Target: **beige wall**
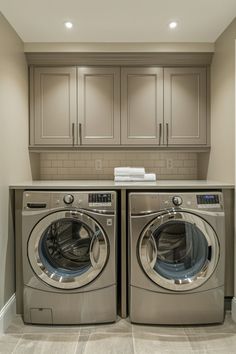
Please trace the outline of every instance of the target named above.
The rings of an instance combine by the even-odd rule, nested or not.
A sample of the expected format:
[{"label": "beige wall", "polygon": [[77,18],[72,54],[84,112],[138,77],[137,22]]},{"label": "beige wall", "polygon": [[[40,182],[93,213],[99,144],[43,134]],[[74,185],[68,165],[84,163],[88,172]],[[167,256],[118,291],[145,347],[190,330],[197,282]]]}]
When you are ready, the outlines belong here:
[{"label": "beige wall", "polygon": [[23,50],[23,43],[12,28],[0,13],[0,120],[1,124],[0,133],[0,164],[1,168],[0,175],[0,272],[0,310],[15,291],[14,278],[14,243],[12,223],[11,200],[9,197],[9,184],[14,183],[18,181],[31,179],[30,161],[28,151],[28,82],[27,67]]},{"label": "beige wall", "polygon": [[206,173],[206,178],[213,180],[218,180],[225,182],[234,183],[234,164],[235,142],[235,50],[236,28],[236,19],[235,19],[221,35],[217,40],[215,44],[215,55],[214,53],[211,69],[211,152],[209,156],[209,160],[205,157],[202,162],[206,164],[206,160],[208,163],[208,167]]}]

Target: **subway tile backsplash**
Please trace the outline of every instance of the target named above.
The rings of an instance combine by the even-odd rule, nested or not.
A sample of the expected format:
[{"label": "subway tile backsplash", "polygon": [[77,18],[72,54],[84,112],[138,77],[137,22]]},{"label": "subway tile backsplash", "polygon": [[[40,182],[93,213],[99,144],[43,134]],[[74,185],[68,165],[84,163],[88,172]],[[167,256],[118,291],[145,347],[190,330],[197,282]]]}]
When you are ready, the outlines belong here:
[{"label": "subway tile backsplash", "polygon": [[114,167],[124,166],[137,167],[145,167],[146,173],[156,173],[158,179],[197,179],[197,153],[173,152],[138,151],[110,151],[88,152],[40,153],[40,176],[41,180],[86,180],[104,179],[112,180]]}]

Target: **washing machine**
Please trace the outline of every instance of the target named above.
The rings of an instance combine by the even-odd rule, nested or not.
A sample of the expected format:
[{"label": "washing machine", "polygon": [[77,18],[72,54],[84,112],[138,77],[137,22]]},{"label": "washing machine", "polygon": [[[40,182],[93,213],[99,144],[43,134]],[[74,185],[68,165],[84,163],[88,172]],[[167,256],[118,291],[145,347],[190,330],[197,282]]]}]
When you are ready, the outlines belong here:
[{"label": "washing machine", "polygon": [[117,229],[117,199],[116,192],[110,191],[25,191],[23,196],[22,227],[23,285],[23,306],[24,310],[23,317],[25,323],[38,324],[78,324],[115,322],[117,313],[117,283],[116,272],[117,252],[116,247]]},{"label": "washing machine", "polygon": [[151,324],[198,324],[223,322],[224,316],[224,283],[225,241],[225,224],[223,200],[222,193],[211,191],[209,192],[131,193],[129,195],[129,308],[131,321],[136,323]]}]

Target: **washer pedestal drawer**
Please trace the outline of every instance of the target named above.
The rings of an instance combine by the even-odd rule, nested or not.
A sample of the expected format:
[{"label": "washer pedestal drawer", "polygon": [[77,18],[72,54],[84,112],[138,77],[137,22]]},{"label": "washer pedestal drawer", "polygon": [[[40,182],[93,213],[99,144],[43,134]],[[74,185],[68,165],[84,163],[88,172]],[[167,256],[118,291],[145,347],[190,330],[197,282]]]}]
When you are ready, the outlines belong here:
[{"label": "washer pedestal drawer", "polygon": [[67,296],[65,292],[61,293],[40,291],[29,287],[24,287],[24,323],[41,324],[86,324],[112,322],[116,321],[117,310],[116,307],[116,286],[112,284],[112,286],[88,292],[78,293],[68,293]]}]

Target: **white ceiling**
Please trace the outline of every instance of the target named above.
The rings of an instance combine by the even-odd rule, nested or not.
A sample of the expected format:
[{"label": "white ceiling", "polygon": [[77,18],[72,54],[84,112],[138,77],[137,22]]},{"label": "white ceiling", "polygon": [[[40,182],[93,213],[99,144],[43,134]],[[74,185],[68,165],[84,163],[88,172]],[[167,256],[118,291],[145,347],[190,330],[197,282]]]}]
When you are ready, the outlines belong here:
[{"label": "white ceiling", "polygon": [[[24,42],[214,42],[234,18],[236,14],[236,0],[0,0],[0,10],[17,32]],[[168,23],[172,20],[177,20],[180,26],[175,30],[169,30]],[[65,29],[63,24],[65,20],[70,20],[75,24],[72,30]]]}]

